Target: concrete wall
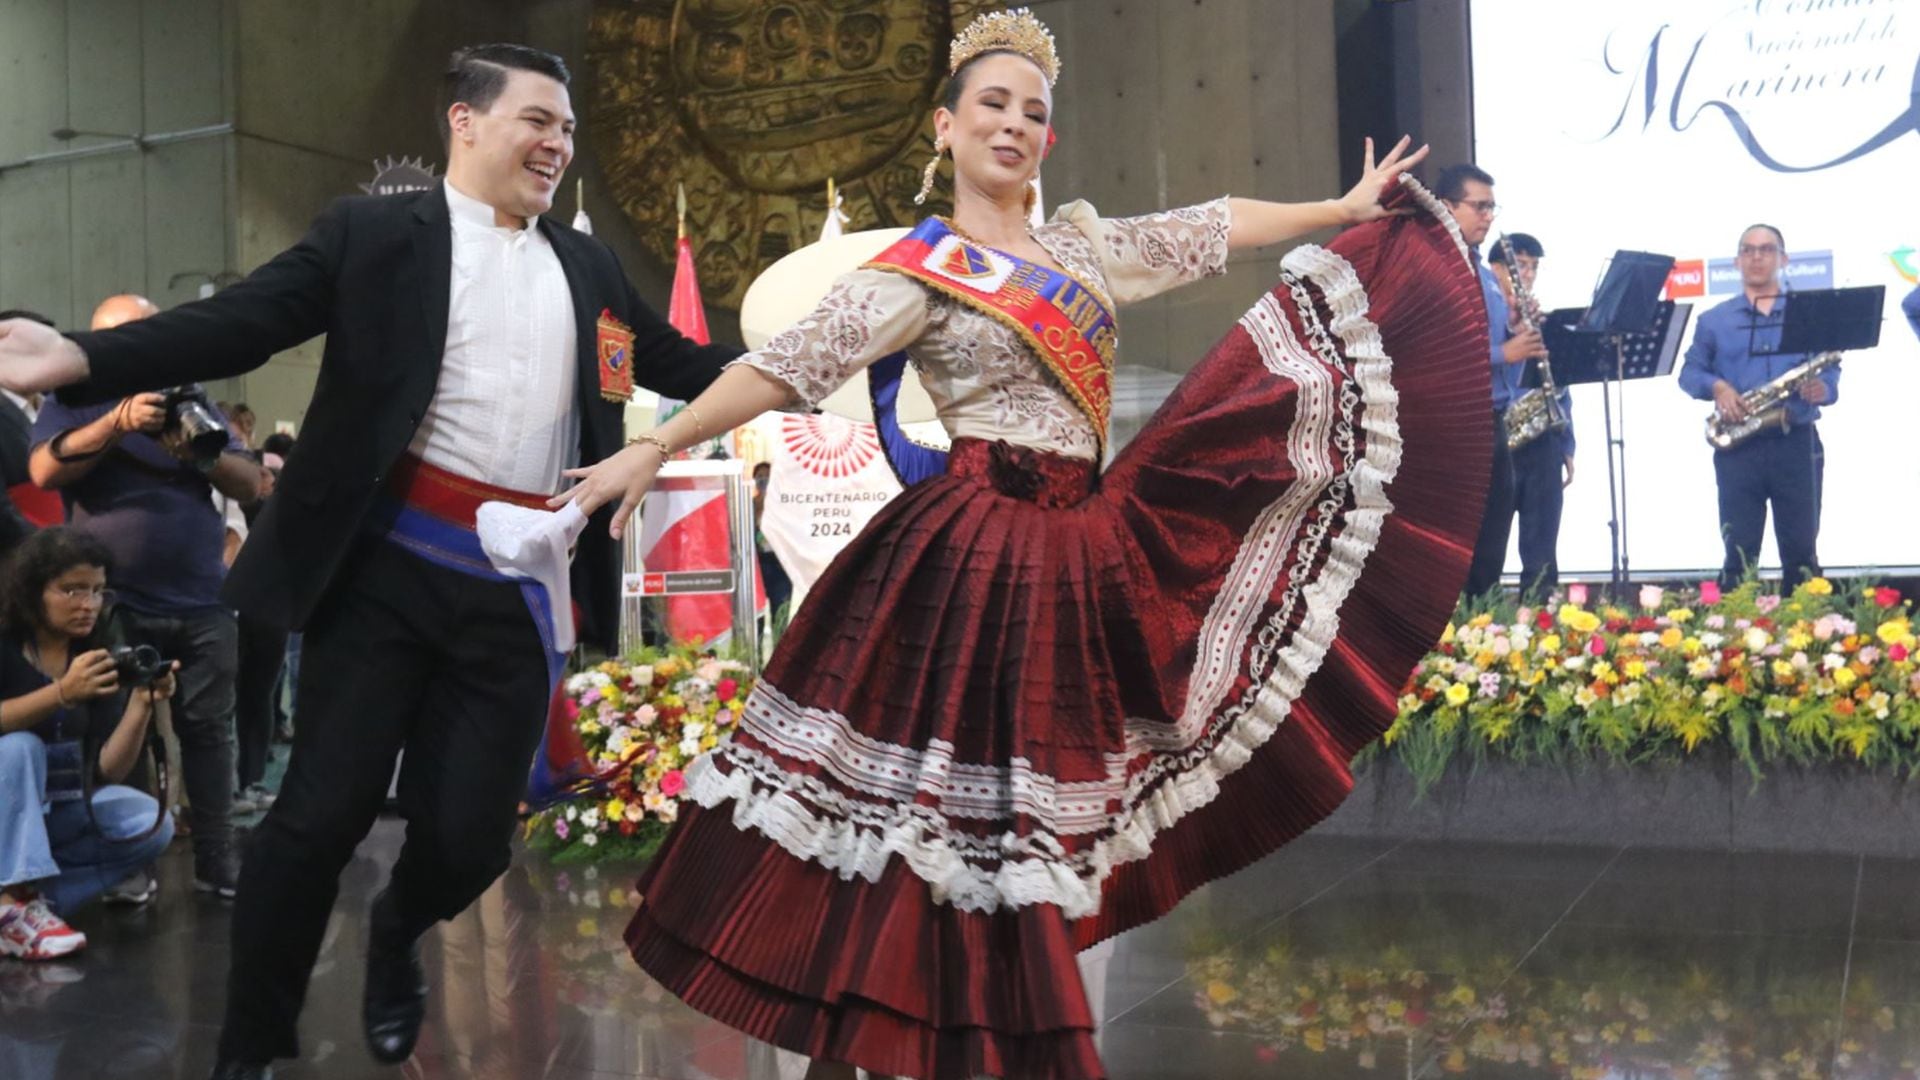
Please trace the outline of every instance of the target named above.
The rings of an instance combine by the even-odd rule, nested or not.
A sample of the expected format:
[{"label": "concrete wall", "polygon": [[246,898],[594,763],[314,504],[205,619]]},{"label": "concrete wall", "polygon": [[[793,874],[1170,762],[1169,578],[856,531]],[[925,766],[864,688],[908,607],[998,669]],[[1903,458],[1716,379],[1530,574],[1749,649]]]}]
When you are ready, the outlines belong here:
[{"label": "concrete wall", "polygon": [[117,292],[141,292],[165,306],[195,297],[198,286],[233,267],[234,145],[228,135],[28,164],[36,156],[110,146],[123,139],[83,136],[63,142],[49,134],[62,127],[120,135],[161,135],[225,123],[231,116],[232,86],[225,58],[228,26],[225,0],[0,0],[0,178],[0,306],[37,309],[66,327],[84,326],[98,300]]}]

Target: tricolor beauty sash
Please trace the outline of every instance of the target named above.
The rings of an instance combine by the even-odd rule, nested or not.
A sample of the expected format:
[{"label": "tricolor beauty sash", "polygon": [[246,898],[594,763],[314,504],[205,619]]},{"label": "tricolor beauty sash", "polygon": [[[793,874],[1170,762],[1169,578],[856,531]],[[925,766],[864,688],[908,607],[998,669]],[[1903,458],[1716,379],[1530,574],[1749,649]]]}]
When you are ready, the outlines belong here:
[{"label": "tricolor beauty sash", "polygon": [[962,302],[1012,328],[1029,344],[1092,422],[1103,454],[1111,405],[1111,382],[1117,333],[1114,314],[1099,293],[1074,276],[964,239],[940,218],[929,218],[865,266],[901,273]]}]

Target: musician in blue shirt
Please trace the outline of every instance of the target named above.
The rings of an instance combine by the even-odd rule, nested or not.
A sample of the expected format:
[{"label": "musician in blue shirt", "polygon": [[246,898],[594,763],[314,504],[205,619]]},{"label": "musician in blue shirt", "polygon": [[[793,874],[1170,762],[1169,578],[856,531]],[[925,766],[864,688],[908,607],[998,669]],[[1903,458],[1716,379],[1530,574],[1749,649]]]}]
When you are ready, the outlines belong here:
[{"label": "musician in blue shirt", "polygon": [[1515,483],[1513,465],[1505,440],[1505,412],[1522,391],[1526,360],[1546,353],[1538,330],[1517,333],[1509,326],[1509,308],[1496,276],[1480,258],[1478,248],[1486,239],[1497,211],[1493,193],[1493,177],[1471,164],[1456,164],[1440,171],[1433,192],[1449,206],[1479,273],[1490,333],[1491,405],[1494,417],[1494,453],[1488,497],[1465,588],[1468,596],[1480,596],[1497,586],[1504,563],[1515,510]]},{"label": "musician in blue shirt", "polygon": [[[1557,540],[1563,513],[1565,487],[1571,484],[1574,474],[1575,437],[1571,426],[1571,392],[1563,387],[1557,394],[1562,415],[1569,417],[1568,423],[1510,451],[1514,483],[1514,507],[1518,521],[1518,546],[1521,563],[1520,583],[1522,595],[1537,600],[1551,594],[1557,586]],[[1538,239],[1527,233],[1515,232],[1506,234],[1506,244],[1511,246],[1514,266],[1508,266],[1507,247],[1495,242],[1487,253],[1509,311],[1510,331],[1517,331],[1522,323],[1513,287],[1513,273],[1530,297],[1544,251]],[[1521,394],[1540,385],[1539,362],[1505,366],[1521,372]],[[1542,313],[1535,311],[1532,315],[1536,322]]]},{"label": "musician in blue shirt", "polygon": [[[1726,554],[1720,577],[1723,586],[1736,585],[1757,562],[1769,506],[1783,569],[1783,590],[1820,572],[1816,549],[1825,453],[1815,425],[1822,406],[1838,399],[1839,369],[1829,366],[1819,377],[1802,382],[1786,405],[1787,429],[1770,427],[1714,455],[1720,522]],[[1778,344],[1789,298],[1780,281],[1788,255],[1779,229],[1759,223],[1743,232],[1736,255],[1743,293],[1702,314],[1679,377],[1681,388],[1697,399],[1713,402],[1723,420],[1737,421],[1748,417],[1741,395],[1809,362],[1808,355],[1769,353]]]}]

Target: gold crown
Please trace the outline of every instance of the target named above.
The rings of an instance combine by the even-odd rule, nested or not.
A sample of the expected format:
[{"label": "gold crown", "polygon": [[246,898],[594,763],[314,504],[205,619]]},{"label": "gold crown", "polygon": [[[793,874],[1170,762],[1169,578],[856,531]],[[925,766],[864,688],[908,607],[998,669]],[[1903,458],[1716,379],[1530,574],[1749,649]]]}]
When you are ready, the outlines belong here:
[{"label": "gold crown", "polygon": [[1042,70],[1050,86],[1058,79],[1059,63],[1052,34],[1026,7],[985,14],[972,21],[953,41],[950,52],[950,74],[957,72],[964,64],[984,53],[995,51],[1008,51],[1027,58]]}]

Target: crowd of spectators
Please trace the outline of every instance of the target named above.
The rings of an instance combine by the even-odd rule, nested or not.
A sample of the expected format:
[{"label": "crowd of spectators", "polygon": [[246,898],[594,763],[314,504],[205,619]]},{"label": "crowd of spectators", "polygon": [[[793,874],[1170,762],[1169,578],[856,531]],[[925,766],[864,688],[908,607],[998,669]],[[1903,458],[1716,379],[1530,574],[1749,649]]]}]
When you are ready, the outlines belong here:
[{"label": "crowd of spectators", "polygon": [[[238,877],[237,825],[272,805],[272,744],[291,737],[287,687],[297,675],[298,641],[277,628],[240,618],[220,601],[220,585],[293,450],[293,436],[279,432],[256,444],[255,415],[248,405],[213,401],[201,387],[191,386],[106,401],[88,401],[83,391],[45,400],[0,394],[0,625],[0,957],[45,961],[83,949],[86,937],[69,923],[73,910],[94,900],[145,905],[158,893],[154,862],[176,835],[189,838],[196,891],[231,900]],[[95,312],[91,328],[106,328],[158,312],[150,300],[130,295],[107,298]],[[15,310],[0,313],[56,325],[38,313]]]}]

